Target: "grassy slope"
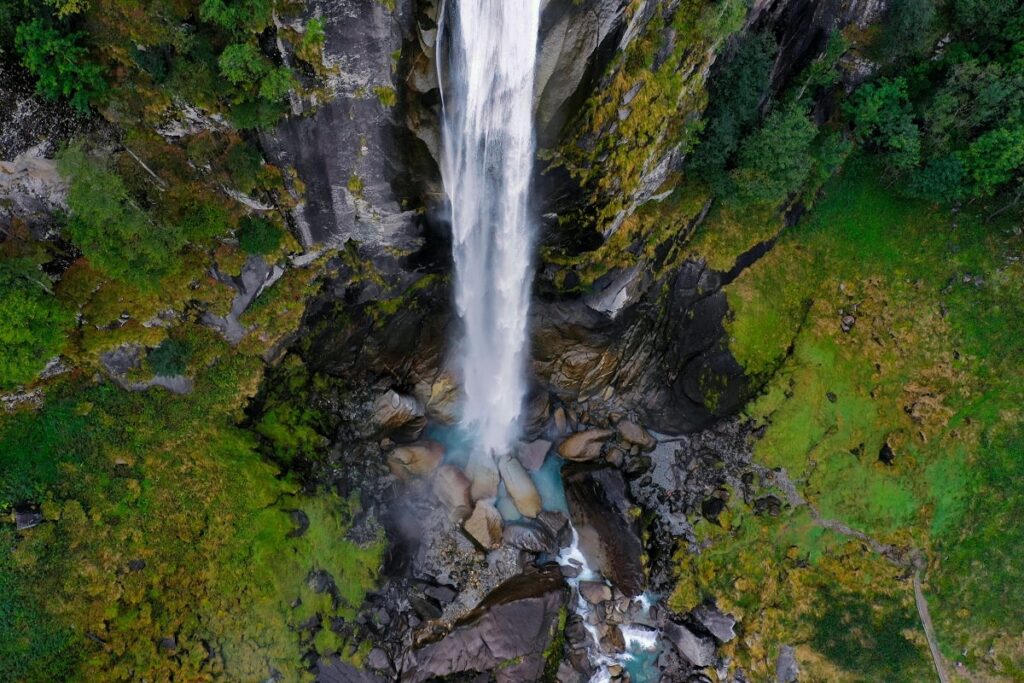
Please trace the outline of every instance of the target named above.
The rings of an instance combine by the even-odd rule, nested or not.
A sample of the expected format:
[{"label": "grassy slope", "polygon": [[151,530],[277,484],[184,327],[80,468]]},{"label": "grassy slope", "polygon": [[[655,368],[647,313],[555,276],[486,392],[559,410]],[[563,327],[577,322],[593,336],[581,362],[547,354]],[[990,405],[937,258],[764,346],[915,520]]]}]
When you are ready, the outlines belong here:
[{"label": "grassy slope", "polygon": [[[318,627],[336,617],[351,622],[366,590],[374,585],[384,541],[361,546],[344,539],[356,504],[328,495],[311,498],[302,495],[257,453],[254,435],[236,426],[241,409],[259,384],[264,368],[256,355],[230,349],[209,332],[198,329],[193,344],[203,349],[193,363],[197,386],[189,396],[175,396],[159,390],[131,395],[108,384],[90,385],[72,381],[61,391],[51,390],[47,405],[37,413],[22,413],[0,420],[0,501],[42,500],[46,523],[16,535],[7,528],[0,539],[0,681],[85,680],[263,680],[275,669],[288,681],[307,679],[302,656],[309,648],[359,657],[346,644],[347,633]],[[329,570],[340,589],[339,600],[312,591],[305,581],[310,571]],[[293,525],[286,510],[300,508],[310,517],[310,531],[298,538],[286,538]],[[161,640],[174,637],[173,647],[159,647]]]},{"label": "grassy slope", "polygon": [[[732,348],[749,373],[770,379],[762,395],[749,408],[749,418],[768,427],[755,452],[760,463],[784,469],[821,513],[892,544],[925,549],[930,559],[926,588],[946,656],[990,677],[1019,680],[1024,601],[1019,590],[1024,565],[1016,551],[1024,538],[1015,522],[1024,507],[1024,446],[1019,438],[1024,336],[1021,266],[1011,258],[1023,245],[1007,225],[988,225],[968,211],[956,214],[895,197],[868,162],[856,160],[826,187],[825,196],[800,226],[785,232],[774,250],[727,289],[736,316],[730,325]],[[755,669],[768,666],[758,658],[789,638],[812,674],[835,680],[927,680],[920,629],[914,623],[909,580],[859,546],[823,532],[797,512],[766,524],[762,518],[741,517],[728,531],[713,529],[714,550],[693,561],[694,584],[685,582],[675,599],[684,604],[704,593],[724,594],[741,610],[750,605],[750,623],[765,625],[758,644],[742,643],[740,659]],[[750,571],[784,579],[777,591],[743,583]],[[910,649],[899,657],[887,649],[898,630]],[[897,455],[892,466],[879,462],[878,454],[887,441]],[[857,319],[849,334],[840,328],[846,313]],[[776,554],[754,552],[766,543]]]}]

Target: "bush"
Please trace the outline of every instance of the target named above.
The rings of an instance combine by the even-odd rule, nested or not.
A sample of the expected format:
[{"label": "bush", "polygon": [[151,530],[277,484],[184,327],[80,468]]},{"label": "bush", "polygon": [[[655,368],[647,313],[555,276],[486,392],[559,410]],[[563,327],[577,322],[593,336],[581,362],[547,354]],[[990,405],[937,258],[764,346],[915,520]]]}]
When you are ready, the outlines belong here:
[{"label": "bush", "polygon": [[148,362],[155,374],[163,376],[172,376],[184,374],[192,355],[192,349],[186,342],[175,339],[167,338],[160,345],[150,351],[148,355]]},{"label": "bush", "polygon": [[250,193],[256,188],[259,182],[259,175],[263,167],[263,159],[260,151],[251,145],[244,142],[240,142],[229,149],[225,161],[225,165],[238,189],[245,193]]},{"label": "bush", "polygon": [[17,26],[15,43],[24,65],[37,79],[37,92],[50,99],[66,98],[74,108],[83,113],[88,112],[91,103],[102,97],[108,88],[103,76],[103,67],[90,61],[87,50],[80,43],[85,34],[79,33],[64,34],[42,19],[35,19],[28,23]]},{"label": "bush", "polygon": [[786,200],[789,195],[799,190],[811,171],[814,163],[810,152],[811,144],[817,136],[817,130],[800,105],[794,104],[768,115],[763,126],[745,139],[740,150],[738,167],[730,174],[736,188],[736,199],[743,204],[778,204]]},{"label": "bush", "polygon": [[33,263],[25,259],[0,260],[0,388],[29,381],[41,371],[48,360],[59,353],[65,343],[67,331],[72,327],[75,318],[54,297],[48,290],[49,286],[44,276]]},{"label": "bush", "polygon": [[914,56],[926,48],[936,13],[935,0],[896,0],[889,6],[885,32],[885,50],[891,59],[898,59]]},{"label": "bush", "polygon": [[921,156],[921,138],[919,129],[913,118],[906,80],[902,78],[894,78],[867,84],[857,90],[849,109],[854,121],[856,133],[859,141],[885,154],[888,166],[894,171],[905,171],[917,166]]},{"label": "bush", "polygon": [[280,246],[283,236],[282,231],[270,221],[261,217],[250,216],[243,219],[238,234],[239,243],[243,250],[250,254],[258,254],[265,255],[276,251]]},{"label": "bush", "polygon": [[70,217],[66,232],[93,266],[111,277],[148,290],[155,289],[159,280],[175,271],[179,261],[174,257],[185,241],[181,234],[156,223],[131,197],[122,179],[98,160],[87,155],[81,146],[72,146],[63,152],[58,159],[58,169],[70,182],[68,201]]}]

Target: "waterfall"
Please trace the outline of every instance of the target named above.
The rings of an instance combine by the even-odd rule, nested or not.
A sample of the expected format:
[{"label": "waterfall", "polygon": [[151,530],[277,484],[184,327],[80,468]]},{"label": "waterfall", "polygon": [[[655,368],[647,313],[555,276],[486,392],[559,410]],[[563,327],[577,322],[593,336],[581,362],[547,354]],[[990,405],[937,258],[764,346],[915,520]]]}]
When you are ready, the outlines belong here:
[{"label": "waterfall", "polygon": [[463,327],[456,353],[464,389],[463,425],[473,433],[484,458],[508,452],[516,436],[520,411],[526,394],[525,353],[532,267],[533,225],[529,210],[529,193],[535,150],[533,91],[541,0],[449,0],[441,9],[437,47],[439,68],[448,68],[442,75],[442,178],[451,203],[456,309]]}]

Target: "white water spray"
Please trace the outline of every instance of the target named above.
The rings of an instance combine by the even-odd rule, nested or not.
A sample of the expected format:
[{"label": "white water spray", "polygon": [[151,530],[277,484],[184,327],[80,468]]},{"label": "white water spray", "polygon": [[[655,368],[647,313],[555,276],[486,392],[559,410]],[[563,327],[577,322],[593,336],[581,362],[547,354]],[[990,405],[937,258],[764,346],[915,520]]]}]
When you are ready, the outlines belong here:
[{"label": "white water spray", "polygon": [[456,309],[464,327],[458,353],[465,397],[462,422],[475,436],[483,455],[507,453],[516,437],[518,419],[526,391],[524,366],[532,263],[533,223],[529,214],[529,196],[535,149],[533,114],[534,79],[541,0],[450,0],[442,7],[437,48],[439,65],[448,65],[442,77],[443,137],[442,176],[451,203]]}]

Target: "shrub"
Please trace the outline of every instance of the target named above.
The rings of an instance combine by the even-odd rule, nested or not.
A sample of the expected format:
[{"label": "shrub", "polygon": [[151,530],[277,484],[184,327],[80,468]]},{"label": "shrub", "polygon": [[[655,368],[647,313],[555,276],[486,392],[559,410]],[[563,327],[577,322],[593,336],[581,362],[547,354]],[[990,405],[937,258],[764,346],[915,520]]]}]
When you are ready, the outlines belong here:
[{"label": "shrub", "polygon": [[155,374],[165,376],[183,375],[192,356],[192,349],[186,342],[175,339],[167,338],[160,345],[150,351],[148,355],[148,361]]},{"label": "shrub", "polygon": [[282,240],[282,231],[266,218],[251,216],[244,218],[238,233],[239,243],[243,250],[250,254],[270,254],[278,249]]},{"label": "shrub", "polygon": [[37,79],[37,92],[50,99],[66,98],[74,108],[83,113],[88,112],[91,103],[102,97],[106,91],[107,85],[103,78],[103,67],[90,61],[87,50],[80,43],[85,34],[79,33],[64,34],[42,19],[35,19],[19,26],[16,31],[16,45],[25,66]]},{"label": "shrub", "polygon": [[184,241],[180,233],[157,224],[133,199],[120,176],[108,169],[102,162],[87,155],[81,146],[72,146],[63,152],[58,159],[58,169],[70,182],[68,201],[70,216],[66,234],[77,244],[91,264],[109,276],[144,289],[154,289],[161,278],[175,271],[177,264],[176,253]]},{"label": "shrub", "polygon": [[920,132],[913,118],[906,80],[902,78],[894,78],[867,84],[856,91],[850,109],[859,141],[884,153],[890,170],[905,171],[917,166],[921,155],[921,140]]},{"label": "shrub", "polygon": [[43,275],[34,264],[25,259],[12,259],[0,262],[0,386],[9,386],[29,381],[41,371],[48,360],[59,353],[65,342],[67,332],[74,322],[73,316],[53,296]]},{"label": "shrub", "polygon": [[785,200],[790,194],[799,190],[811,171],[813,164],[810,147],[817,135],[817,129],[800,106],[794,104],[772,113],[765,121],[764,125],[745,139],[739,153],[739,164],[731,174],[736,187],[736,198],[742,204],[778,204]]}]

